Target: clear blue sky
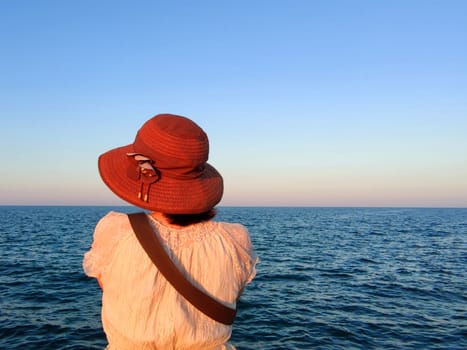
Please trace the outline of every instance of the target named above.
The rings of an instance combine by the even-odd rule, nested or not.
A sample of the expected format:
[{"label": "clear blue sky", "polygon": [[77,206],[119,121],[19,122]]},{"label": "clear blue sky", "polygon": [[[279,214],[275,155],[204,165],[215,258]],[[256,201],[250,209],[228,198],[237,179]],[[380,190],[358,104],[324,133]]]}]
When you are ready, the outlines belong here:
[{"label": "clear blue sky", "polygon": [[467,1],[394,1],[273,0],[261,1],[78,1],[0,1],[0,147],[0,204],[123,204],[103,184],[98,176],[96,162],[98,155],[109,149],[132,142],[137,130],[144,121],[156,114],[166,112],[189,116],[205,129],[211,140],[210,162],[224,175],[226,188],[222,205],[398,206],[467,207]]}]

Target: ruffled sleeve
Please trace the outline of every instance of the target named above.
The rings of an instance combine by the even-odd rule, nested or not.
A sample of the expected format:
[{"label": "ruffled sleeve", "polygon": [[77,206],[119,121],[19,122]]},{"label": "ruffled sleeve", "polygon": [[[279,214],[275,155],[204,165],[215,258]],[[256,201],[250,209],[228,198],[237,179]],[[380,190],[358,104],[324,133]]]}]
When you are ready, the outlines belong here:
[{"label": "ruffled sleeve", "polygon": [[90,250],[85,253],[82,266],[85,274],[91,277],[99,278],[109,263],[113,253],[119,241],[119,239],[123,231],[122,228],[128,221],[127,217],[125,214],[114,212],[110,212],[100,220],[96,226],[94,232],[93,242]]},{"label": "ruffled sleeve", "polygon": [[245,285],[251,282],[256,275],[256,266],[259,261],[259,259],[255,251],[254,251],[248,230],[241,224],[228,224],[224,223],[224,227],[229,233],[231,238],[234,242],[238,257],[237,264],[237,272]]}]

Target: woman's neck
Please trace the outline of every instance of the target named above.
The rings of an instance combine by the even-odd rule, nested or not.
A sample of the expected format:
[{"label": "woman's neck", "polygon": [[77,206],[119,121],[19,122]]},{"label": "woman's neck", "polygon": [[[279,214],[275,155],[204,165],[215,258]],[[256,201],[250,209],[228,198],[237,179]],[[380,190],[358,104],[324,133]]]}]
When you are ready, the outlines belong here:
[{"label": "woman's neck", "polygon": [[176,228],[182,228],[182,226],[171,224],[167,217],[164,214],[164,213],[154,211],[149,214],[149,215],[157,221],[164,225],[165,226]]}]

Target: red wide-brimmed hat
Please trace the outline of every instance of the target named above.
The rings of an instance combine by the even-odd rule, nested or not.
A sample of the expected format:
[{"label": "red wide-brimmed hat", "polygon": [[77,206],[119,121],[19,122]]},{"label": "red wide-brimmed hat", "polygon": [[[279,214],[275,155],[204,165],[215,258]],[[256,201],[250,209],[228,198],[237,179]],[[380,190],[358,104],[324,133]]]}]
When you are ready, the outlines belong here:
[{"label": "red wide-brimmed hat", "polygon": [[133,143],[129,145],[110,150],[99,157],[98,165],[100,174],[105,184],[117,195],[124,200],[138,207],[170,214],[194,214],[209,211],[221,200],[223,192],[223,178],[216,169],[207,163],[209,151],[209,143],[207,135],[196,123],[185,117],[168,114],[159,114],[147,121],[139,130]]}]

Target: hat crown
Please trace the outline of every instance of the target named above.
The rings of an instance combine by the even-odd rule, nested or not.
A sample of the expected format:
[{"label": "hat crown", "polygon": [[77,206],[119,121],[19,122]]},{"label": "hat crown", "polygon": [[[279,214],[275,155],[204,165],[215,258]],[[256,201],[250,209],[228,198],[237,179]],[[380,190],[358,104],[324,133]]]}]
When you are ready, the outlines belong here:
[{"label": "hat crown", "polygon": [[150,119],[141,127],[136,136],[133,146],[135,152],[143,154],[153,160],[157,166],[164,168],[175,168],[201,165],[208,161],[209,149],[209,141],[205,132],[195,123],[189,119],[184,117],[170,114],[160,114]]}]

